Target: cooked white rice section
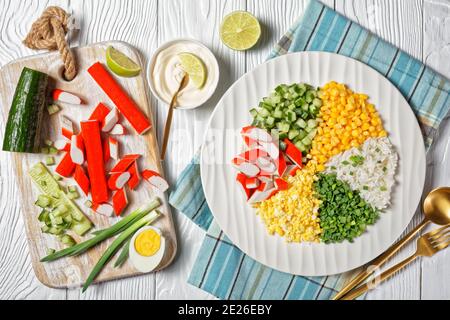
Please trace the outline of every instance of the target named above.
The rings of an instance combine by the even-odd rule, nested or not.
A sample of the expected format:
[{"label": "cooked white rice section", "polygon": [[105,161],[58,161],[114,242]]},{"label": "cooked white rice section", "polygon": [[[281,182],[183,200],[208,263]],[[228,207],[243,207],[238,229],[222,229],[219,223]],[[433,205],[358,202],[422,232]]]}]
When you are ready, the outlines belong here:
[{"label": "cooked white rice section", "polygon": [[353,190],[358,190],[365,201],[374,207],[381,210],[386,208],[390,204],[391,192],[393,186],[395,182],[395,174],[398,162],[398,156],[393,146],[387,137],[381,138],[369,138],[363,145],[348,150],[331,158],[327,163],[325,173],[337,173],[337,178],[346,182],[350,185]]}]

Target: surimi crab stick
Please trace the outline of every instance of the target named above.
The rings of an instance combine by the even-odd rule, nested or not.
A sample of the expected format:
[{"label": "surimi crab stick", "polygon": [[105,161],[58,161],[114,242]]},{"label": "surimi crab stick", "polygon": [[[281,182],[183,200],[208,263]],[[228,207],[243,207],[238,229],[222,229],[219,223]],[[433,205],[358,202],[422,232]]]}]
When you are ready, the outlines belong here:
[{"label": "surimi crab stick", "polygon": [[66,151],[66,152],[70,151],[70,147],[71,143],[64,139],[59,139],[54,142],[54,146],[57,150],[62,151]]},{"label": "surimi crab stick", "polygon": [[253,177],[257,176],[260,172],[260,169],[254,164],[246,162],[243,162],[238,166],[238,170],[244,174],[248,177]]},{"label": "surimi crab stick", "polygon": [[128,172],[122,172],[118,173],[112,173],[109,178],[108,181],[108,186],[110,190],[117,190],[123,188],[125,184],[130,180],[131,174]]},{"label": "surimi crab stick", "polygon": [[110,157],[115,160],[118,160],[119,156],[119,148],[118,141],[112,137],[108,137],[108,141]]},{"label": "surimi crab stick", "polygon": [[82,99],[72,93],[64,91],[60,89],[54,89],[52,95],[54,101],[64,102],[69,104],[73,104],[80,105],[83,103]]},{"label": "surimi crab stick", "polygon": [[98,203],[102,203],[108,200],[108,191],[105,175],[102,146],[99,123],[100,122],[91,120],[81,122],[81,132],[84,139],[88,170],[91,186],[91,191],[93,202]]},{"label": "surimi crab stick", "polygon": [[55,170],[56,173],[64,177],[70,177],[74,171],[76,165],[72,160],[69,152],[67,152],[62,158]]},{"label": "surimi crab stick", "polygon": [[74,175],[74,179],[82,190],[85,195],[87,196],[89,191],[89,186],[90,184],[89,179],[85,171],[82,166],[78,165],[77,165],[75,169]]},{"label": "surimi crab stick", "polygon": [[247,177],[242,173],[238,173],[236,177],[236,181],[239,182],[240,186],[241,186],[243,191],[245,192],[247,200],[249,199],[252,194],[252,192],[246,185],[246,181]]},{"label": "surimi crab stick", "polygon": [[129,180],[128,181],[128,187],[132,190],[134,190],[139,184],[141,179],[137,164],[137,163],[135,160],[129,168],[128,168],[127,172],[131,173],[129,174],[131,175]]},{"label": "surimi crab stick", "polygon": [[126,130],[124,126],[120,124],[116,124],[110,131],[109,133],[112,135],[122,135],[126,134]]},{"label": "surimi crab stick", "polygon": [[113,129],[113,128],[117,123],[119,119],[119,117],[118,112],[116,108],[113,108],[106,116],[102,127],[102,131],[104,132],[108,132]]},{"label": "surimi crab stick", "polygon": [[273,142],[273,137],[265,130],[260,128],[249,126],[251,127],[245,127],[241,133],[243,137],[248,137],[252,140],[259,142],[257,143],[266,142]]},{"label": "surimi crab stick", "polygon": [[106,117],[109,113],[111,111],[109,107],[102,103],[99,103],[96,107],[92,113],[89,118],[89,120],[96,120],[100,122],[102,127],[103,127],[105,120]]},{"label": "surimi crab stick", "polygon": [[108,138],[104,138],[106,139],[103,139],[103,156],[105,164],[109,161],[111,157],[110,152],[110,147],[109,143]]},{"label": "surimi crab stick", "polygon": [[74,133],[73,124],[71,120],[66,117],[67,116],[62,115],[60,118],[61,126],[61,134],[65,137],[70,140],[72,136]]},{"label": "surimi crab stick", "polygon": [[291,142],[287,139],[284,140],[284,141],[286,145],[286,149],[285,152],[287,157],[295,164],[299,167],[301,168],[303,164],[302,159],[302,152]]},{"label": "surimi crab stick", "polygon": [[92,208],[92,210],[99,214],[110,217],[113,216],[114,212],[113,206],[112,206],[108,203],[95,203],[94,201]]},{"label": "surimi crab stick", "polygon": [[71,139],[70,155],[72,160],[75,164],[82,165],[84,162],[84,144],[83,139],[81,134],[77,134],[79,135],[73,135]]},{"label": "surimi crab stick", "polygon": [[260,182],[260,180],[258,178],[254,177],[250,178],[246,178],[245,183],[247,188],[250,189],[255,189],[259,186]]},{"label": "surimi crab stick", "polygon": [[161,177],[157,172],[152,170],[146,169],[147,170],[143,170],[141,174],[143,178],[147,181],[153,186],[160,190],[161,192],[165,192],[169,187],[169,186],[166,180]]},{"label": "surimi crab stick", "polygon": [[128,204],[128,201],[126,193],[125,188],[121,188],[123,189],[118,190],[113,194],[112,199],[113,207],[115,215],[119,217]]},{"label": "surimi crab stick", "polygon": [[107,70],[103,66],[100,62],[95,62],[88,70],[89,73],[96,82],[114,103],[119,110],[138,133],[142,134],[151,128],[151,123],[135,103],[120,86]]},{"label": "surimi crab stick", "polygon": [[125,172],[140,156],[139,154],[128,154],[124,156],[123,157],[123,158],[119,160],[116,164],[110,171],[111,173],[118,172]]}]

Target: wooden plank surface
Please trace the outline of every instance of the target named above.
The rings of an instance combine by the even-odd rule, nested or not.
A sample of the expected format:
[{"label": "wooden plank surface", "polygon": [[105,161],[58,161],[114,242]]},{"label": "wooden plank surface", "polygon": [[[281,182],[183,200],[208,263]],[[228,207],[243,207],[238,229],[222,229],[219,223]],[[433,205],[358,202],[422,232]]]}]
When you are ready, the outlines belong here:
[{"label": "wooden plank surface", "polygon": [[[88,119],[97,104],[101,101],[113,108],[112,103],[103,91],[95,84],[86,70],[95,62],[105,63],[106,48],[111,45],[123,52],[132,59],[142,65],[139,54],[130,46],[124,42],[110,41],[74,48],[74,54],[77,58],[78,75],[70,82],[63,79],[61,75],[63,66],[58,53],[45,53],[16,60],[2,67],[0,71],[1,102],[2,110],[1,123],[6,123],[15,87],[23,68],[26,67],[46,73],[51,77],[50,91],[53,87],[77,93],[86,102],[80,106],[73,106],[61,103],[62,109],[57,115],[44,118],[47,124],[43,127],[42,138],[54,141],[61,138],[60,116],[65,116],[73,122],[75,132],[79,132],[79,122]],[[49,263],[42,263],[38,260],[45,256],[48,248],[62,249],[56,237],[41,232],[41,223],[36,219],[40,211],[32,202],[39,194],[27,173],[36,163],[45,159],[44,154],[9,153],[13,160],[13,171],[16,176],[22,209],[33,268],[39,281],[51,288],[76,288],[82,284],[113,239],[103,243],[81,256],[62,259]],[[153,225],[160,228],[166,240],[166,251],[158,269],[163,269],[171,263],[177,251],[177,242],[170,209],[166,195],[159,192],[143,181],[134,190],[127,189],[127,196],[130,202],[123,214],[129,213],[155,198],[160,199],[161,205],[158,209],[162,214]],[[126,120],[121,121],[129,134],[115,137],[119,144],[120,155],[135,153],[142,155],[138,161],[140,170],[147,168],[163,174],[159,156],[159,151],[154,128],[144,135],[138,135]],[[144,75],[116,80],[143,111],[148,114],[151,107],[146,94],[141,94],[148,90]],[[97,277],[96,282],[118,279],[141,274],[128,261],[120,268],[115,268],[109,263]],[[83,203],[86,199],[83,195],[76,202],[98,229],[103,229],[118,221],[118,219],[103,216],[84,209]],[[77,185],[73,179],[64,179],[65,185]],[[87,240],[72,234],[78,242]],[[111,168],[114,164],[111,160],[106,168]],[[64,156],[59,154],[57,162]],[[150,123],[154,122],[149,115]],[[49,167],[53,173],[54,167]]]},{"label": "wooden plank surface", "polygon": [[[186,36],[198,39],[208,45],[219,58],[221,73],[224,78],[219,91],[224,92],[231,83],[245,72],[264,61],[273,44],[301,13],[307,0],[123,0],[118,1],[84,0],[71,1],[57,0],[50,1],[34,0],[4,0],[0,5],[0,66],[18,57],[34,53],[20,44],[32,22],[47,5],[56,4],[72,10],[82,30],[70,41],[74,44],[84,44],[114,39],[127,41],[139,49],[146,60],[162,42],[181,36]],[[203,232],[180,214],[175,212],[175,221],[180,241],[180,253],[172,265],[163,272],[106,283],[90,288],[87,294],[81,295],[79,290],[59,290],[46,288],[35,279],[28,256],[20,210],[14,198],[14,181],[10,176],[11,162],[0,152],[0,176],[1,180],[0,201],[0,262],[0,299],[22,298],[89,299],[130,299],[181,298],[204,299],[211,296],[185,283],[203,238]],[[352,18],[406,51],[437,68],[445,75],[450,77],[447,61],[450,57],[449,43],[450,25],[449,2],[445,0],[326,0],[327,4]],[[373,299],[429,298],[450,299],[450,285],[448,269],[450,262],[450,254],[446,251],[435,258],[416,263],[368,296]],[[180,111],[175,114],[173,125],[173,141],[169,147],[176,156],[165,164],[165,171],[170,181],[174,181],[200,144],[208,116],[214,106],[213,102],[195,111]],[[251,50],[245,53],[237,53],[227,49],[220,42],[217,29],[224,14],[235,9],[244,9],[254,12],[264,24],[263,40],[256,50]],[[448,169],[450,162],[448,145],[450,133],[446,120],[429,158],[429,185],[450,185]],[[159,102],[154,109],[154,117],[159,137],[161,135],[166,114],[166,107]],[[415,248],[411,245],[393,261],[397,261]],[[141,19],[143,11],[146,19]]]}]

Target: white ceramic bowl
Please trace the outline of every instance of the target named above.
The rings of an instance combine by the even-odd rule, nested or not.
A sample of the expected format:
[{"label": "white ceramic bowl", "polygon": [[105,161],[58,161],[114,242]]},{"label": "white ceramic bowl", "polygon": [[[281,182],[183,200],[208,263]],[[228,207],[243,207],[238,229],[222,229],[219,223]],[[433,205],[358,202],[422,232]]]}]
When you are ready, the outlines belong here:
[{"label": "white ceramic bowl", "polygon": [[161,102],[167,105],[169,102],[164,100],[159,94],[155,88],[154,80],[152,76],[155,63],[157,57],[161,51],[166,49],[172,45],[181,42],[186,42],[198,46],[204,50],[205,54],[210,55],[211,61],[213,61],[213,65],[206,65],[207,69],[207,75],[212,74],[216,74],[216,78],[209,84],[210,88],[208,94],[201,99],[193,105],[183,105],[177,106],[177,109],[191,109],[196,108],[202,105],[209,100],[214,93],[217,87],[220,76],[219,70],[219,66],[217,60],[214,55],[210,49],[200,42],[196,40],[185,38],[181,38],[172,40],[161,45],[153,54],[147,66],[146,72],[147,72],[146,76],[151,90],[154,96]]}]

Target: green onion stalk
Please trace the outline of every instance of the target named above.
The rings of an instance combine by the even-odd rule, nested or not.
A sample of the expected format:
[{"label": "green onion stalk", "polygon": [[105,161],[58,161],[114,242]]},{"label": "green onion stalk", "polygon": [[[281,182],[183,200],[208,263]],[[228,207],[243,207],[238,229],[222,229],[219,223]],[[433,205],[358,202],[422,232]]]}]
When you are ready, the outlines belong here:
[{"label": "green onion stalk", "polygon": [[107,249],[103,254],[89,275],[82,289],[83,293],[93,281],[100,272],[104,266],[110,259],[120,248],[124,242],[128,240],[131,235],[144,226],[151,223],[160,216],[159,212],[155,210],[149,214],[143,217],[121,233],[113,242]]},{"label": "green onion stalk", "polygon": [[126,217],[121,220],[112,226],[97,233],[94,237],[90,239],[75,245],[56,252],[49,255],[41,259],[41,262],[47,262],[52,261],[68,256],[76,256],[81,254],[85,252],[99,243],[118,234],[127,230],[133,226],[150,212],[155,209],[160,205],[160,201],[158,199],[154,199],[154,200],[142,207],[134,211]]}]

